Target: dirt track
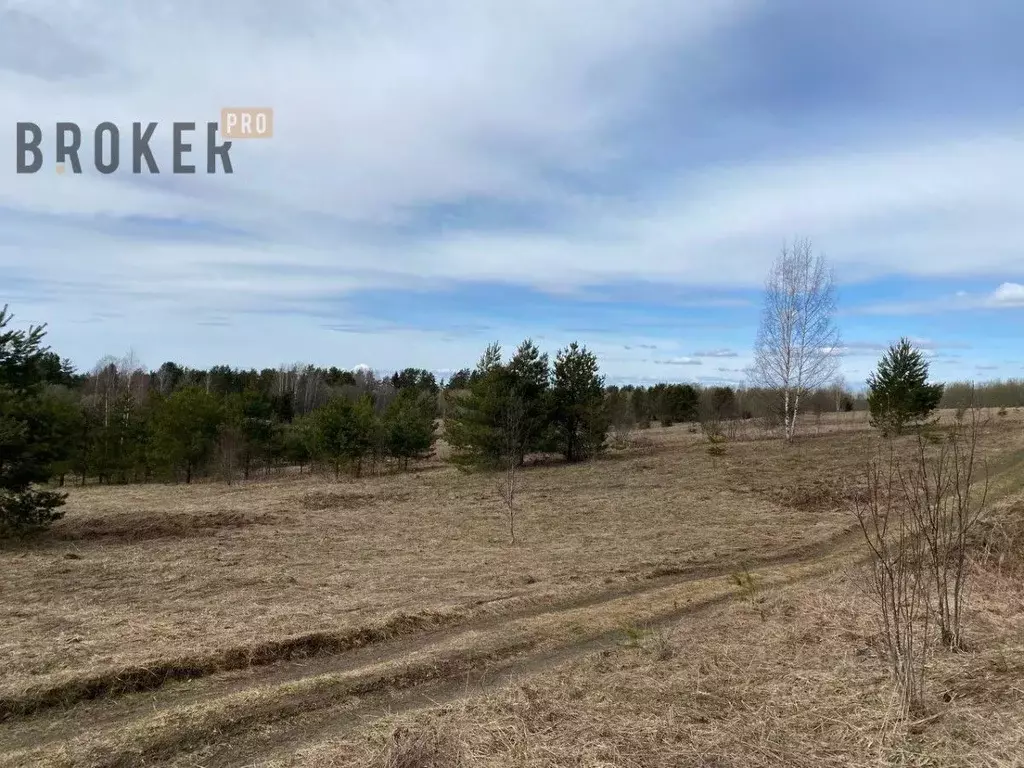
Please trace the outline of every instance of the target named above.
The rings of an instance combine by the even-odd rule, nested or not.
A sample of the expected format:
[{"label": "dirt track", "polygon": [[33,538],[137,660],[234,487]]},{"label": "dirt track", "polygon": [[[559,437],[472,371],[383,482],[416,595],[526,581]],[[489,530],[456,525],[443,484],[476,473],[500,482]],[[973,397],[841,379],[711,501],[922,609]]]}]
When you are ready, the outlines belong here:
[{"label": "dirt track", "polygon": [[428,706],[500,684],[510,678],[533,674],[622,641],[624,620],[643,627],[672,622],[738,596],[738,589],[726,579],[744,564],[757,569],[767,583],[776,584],[808,577],[842,558],[859,533],[849,529],[835,537],[792,551],[713,566],[694,567],[676,572],[639,574],[628,584],[555,604],[526,606],[372,644],[344,653],[322,655],[300,661],[284,661],[162,686],[153,691],[105,697],[73,706],[14,718],[0,725],[0,740],[5,746],[0,765],[121,766],[163,764],[217,766],[249,765],[289,754],[305,743],[326,734],[334,736],[387,712]]}]

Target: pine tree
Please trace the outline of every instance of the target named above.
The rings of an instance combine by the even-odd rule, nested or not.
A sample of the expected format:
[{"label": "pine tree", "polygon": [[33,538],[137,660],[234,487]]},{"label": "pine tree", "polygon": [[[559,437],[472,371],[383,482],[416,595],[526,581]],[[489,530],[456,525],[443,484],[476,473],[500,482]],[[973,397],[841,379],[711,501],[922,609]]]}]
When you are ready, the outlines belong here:
[{"label": "pine tree", "polygon": [[352,411],[353,419],[352,429],[348,445],[347,457],[354,468],[355,477],[359,477],[362,472],[363,461],[373,450],[375,445],[380,444],[381,424],[375,411],[373,398],[369,394],[361,396],[355,404]]},{"label": "pine tree", "polygon": [[550,381],[550,372],[548,354],[542,354],[532,340],[528,339],[520,344],[507,367],[507,392],[503,392],[503,414],[514,401],[520,417],[515,458],[521,466],[527,453],[538,449],[547,425],[549,405],[547,399]]},{"label": "pine tree", "polygon": [[68,454],[54,410],[44,397],[45,368],[49,350],[42,345],[46,326],[31,327],[26,331],[7,330],[12,317],[5,306],[0,311],[0,536],[9,534],[22,535],[45,527],[64,516],[61,508],[67,499],[65,494],[39,489],[33,486],[48,481]]},{"label": "pine tree", "polygon": [[646,429],[650,427],[651,420],[649,391],[642,386],[638,386],[631,392],[630,403],[636,424],[641,429]]},{"label": "pine tree", "polygon": [[286,462],[299,465],[300,474],[305,466],[316,456],[317,440],[316,426],[312,416],[297,417],[292,422],[279,426],[280,452],[282,457]]},{"label": "pine tree", "polygon": [[273,405],[270,399],[254,388],[250,387],[238,393],[232,393],[225,398],[226,425],[235,436],[238,443],[237,449],[244,480],[249,478],[254,462],[268,459],[271,453],[275,427]]},{"label": "pine tree", "polygon": [[583,347],[574,342],[557,353],[554,364],[553,384],[551,394],[552,407],[551,418],[556,434],[559,449],[567,461],[574,462],[591,457],[603,448],[609,425],[604,402],[604,378],[600,376],[596,356]]},{"label": "pine tree", "polygon": [[467,390],[447,390],[448,406],[444,429],[445,440],[453,451],[450,461],[456,466],[465,469],[472,467],[496,467],[503,452],[502,438],[500,427],[507,403],[508,385],[508,371],[501,361],[501,346],[495,342],[488,346],[471,375]]},{"label": "pine tree", "polygon": [[377,427],[372,401],[369,396],[362,397],[355,403],[342,395],[333,397],[326,405],[312,412],[315,455],[332,466],[337,479],[343,465],[351,465],[357,478],[361,473],[362,462],[374,447]]},{"label": "pine tree", "polygon": [[672,384],[665,386],[662,394],[661,403],[662,412],[660,420],[666,426],[672,422],[681,422],[692,421],[697,418],[700,397],[696,388],[688,384]]},{"label": "pine tree", "polygon": [[436,440],[436,421],[433,395],[428,391],[419,391],[412,387],[400,389],[398,395],[389,405],[383,417],[383,426],[386,448],[389,455],[402,461],[403,466],[407,467],[410,459],[423,457],[430,453]]},{"label": "pine tree", "polygon": [[880,429],[885,436],[899,435],[909,427],[923,422],[937,407],[942,397],[943,384],[927,384],[928,365],[922,353],[914,347],[908,339],[902,337],[899,342],[891,346],[879,362],[876,372],[872,373],[867,382],[869,387],[868,402],[871,415],[871,424]]},{"label": "pine tree", "polygon": [[154,414],[154,443],[157,454],[167,466],[176,471],[185,471],[185,483],[190,483],[196,473],[208,460],[217,442],[220,426],[224,419],[222,404],[216,396],[199,387],[189,386],[178,390],[160,404]]}]

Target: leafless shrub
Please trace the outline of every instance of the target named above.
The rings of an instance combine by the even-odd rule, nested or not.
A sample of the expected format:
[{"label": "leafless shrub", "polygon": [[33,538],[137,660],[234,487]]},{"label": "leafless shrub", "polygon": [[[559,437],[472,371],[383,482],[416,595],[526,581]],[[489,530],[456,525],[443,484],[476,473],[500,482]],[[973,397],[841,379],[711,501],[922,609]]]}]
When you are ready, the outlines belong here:
[{"label": "leafless shrub", "polygon": [[783,420],[778,410],[774,409],[767,409],[758,420],[761,428],[764,433],[768,435],[772,435],[782,426]]},{"label": "leafless shrub", "polygon": [[917,527],[915,517],[903,502],[905,497],[900,486],[900,464],[891,443],[887,455],[870,463],[867,472],[867,498],[854,497],[854,511],[870,553],[869,580],[872,596],[877,604],[882,645],[885,650],[891,676],[900,688],[904,709],[909,712],[919,710],[923,705],[924,671],[929,649],[929,589],[931,585],[927,570],[927,546]]},{"label": "leafless shrub", "polygon": [[866,498],[854,497],[855,513],[871,554],[871,588],[879,607],[883,641],[892,673],[902,689],[904,705],[916,709],[922,702],[924,664],[928,654],[929,628],[933,614],[942,643],[950,651],[964,648],[963,625],[970,570],[969,547],[975,529],[983,513],[988,495],[988,472],[978,484],[978,441],[982,423],[978,408],[962,411],[942,440],[929,439],[928,434],[919,433],[912,452],[903,462],[897,457],[895,443],[888,443],[888,457],[869,466]]},{"label": "leafless shrub", "polygon": [[634,441],[633,437],[636,427],[634,422],[623,419],[615,421],[612,426],[610,438],[611,447],[615,449],[625,449],[631,447]]},{"label": "leafless shrub", "polygon": [[735,441],[740,438],[740,433],[741,421],[737,419],[727,419],[724,423],[722,431],[726,438],[731,441]]},{"label": "leafless shrub", "polygon": [[705,406],[699,411],[699,421],[701,432],[708,443],[707,452],[712,459],[712,466],[716,466],[716,460],[725,454],[725,443],[727,439],[720,411],[714,408]]},{"label": "leafless shrub", "polygon": [[708,454],[712,460],[712,467],[717,468],[717,459],[725,455],[726,451],[725,446],[720,442],[714,442],[706,449]]},{"label": "leafless shrub", "polygon": [[928,552],[927,566],[933,581],[936,615],[943,645],[952,650],[961,650],[963,646],[963,613],[969,574],[968,547],[970,536],[984,510],[989,486],[987,467],[983,484],[979,486],[975,483],[978,466],[978,435],[981,424],[978,408],[971,408],[966,419],[960,418],[949,431],[947,439],[929,453],[924,440],[918,437],[911,465],[900,472],[901,487],[916,528],[925,541]]},{"label": "leafless shrub", "polygon": [[723,421],[721,413],[718,409],[712,407],[708,404],[702,404],[698,413],[698,419],[700,430],[707,441],[713,443],[721,441],[725,437],[723,429]]}]

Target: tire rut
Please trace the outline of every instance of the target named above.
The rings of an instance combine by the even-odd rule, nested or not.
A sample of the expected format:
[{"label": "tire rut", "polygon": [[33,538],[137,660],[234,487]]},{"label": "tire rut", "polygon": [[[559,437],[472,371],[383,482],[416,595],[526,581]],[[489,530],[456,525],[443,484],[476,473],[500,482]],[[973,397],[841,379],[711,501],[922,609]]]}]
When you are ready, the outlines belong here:
[{"label": "tire rut", "polygon": [[[621,630],[611,630],[580,641],[521,657],[467,670],[459,675],[399,690],[384,691],[341,704],[330,705],[318,711],[310,711],[290,720],[283,720],[262,731],[251,730],[230,740],[180,757],[173,765],[209,768],[260,768],[293,756],[297,751],[328,738],[338,738],[383,717],[431,708],[478,696],[597,653],[620,647],[628,636]],[[687,617],[700,615],[739,598],[735,591],[694,602],[659,615],[644,625],[652,629],[669,627]],[[787,586],[811,579],[820,574],[814,572],[774,581],[772,587]],[[245,754],[260,756],[256,759],[245,758]]]},{"label": "tire rut", "polygon": [[[857,531],[848,531],[783,554],[651,577],[629,585],[553,605],[540,606],[440,630],[434,630],[329,657],[256,668],[242,679],[224,680],[213,677],[147,694],[127,694],[109,702],[84,702],[63,715],[61,723],[41,723],[38,729],[23,721],[24,729],[13,722],[7,749],[44,747],[66,742],[83,729],[78,724],[87,722],[86,729],[114,730],[144,716],[214,700],[222,696],[330,674],[355,673],[369,665],[401,661],[413,651],[468,633],[499,629],[510,621],[550,617],[677,585],[718,579],[733,573],[738,566],[763,567],[810,566],[840,552]],[[456,669],[444,679],[433,677],[401,685],[397,690],[370,691],[335,698],[327,695],[321,702],[312,698],[302,707],[278,718],[270,714],[263,723],[252,723],[232,732],[231,744],[202,746],[191,765],[237,765],[245,743],[254,741],[251,754],[276,753],[283,743],[292,752],[307,739],[311,730],[329,729],[333,733],[390,711],[429,706],[502,684],[513,676],[531,675],[621,641],[622,630],[613,630],[546,649],[472,662],[464,669]],[[663,625],[735,598],[735,592],[693,602],[647,618],[646,625]],[[120,765],[142,764],[129,758]],[[807,578],[799,575],[778,583]]]},{"label": "tire rut", "polygon": [[[639,595],[668,586],[726,577],[741,567],[774,567],[811,562],[824,557],[841,548],[860,532],[856,529],[848,528],[829,537],[773,555],[745,558],[732,557],[722,565],[697,565],[638,574],[625,584],[560,601],[529,605],[400,635],[336,653],[323,652],[297,660],[285,660],[216,672],[185,680],[171,680],[147,690],[115,693],[99,697],[46,706],[0,722],[0,734],[7,726],[15,730],[18,724],[58,709],[71,716],[82,714],[94,725],[103,725],[131,717],[132,711],[144,709],[147,713],[198,703],[210,698],[271,685],[278,685],[322,674],[351,672],[365,666],[397,660],[414,650],[468,633],[491,631],[511,622],[543,618],[574,610],[593,607],[629,596]],[[61,739],[63,735],[50,733],[43,742]]]}]

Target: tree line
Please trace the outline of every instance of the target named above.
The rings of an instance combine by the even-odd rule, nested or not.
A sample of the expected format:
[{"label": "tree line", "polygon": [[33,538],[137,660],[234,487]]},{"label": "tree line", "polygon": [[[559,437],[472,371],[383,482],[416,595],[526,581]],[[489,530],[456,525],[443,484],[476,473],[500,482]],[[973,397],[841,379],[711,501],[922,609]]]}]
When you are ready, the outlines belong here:
[{"label": "tree line", "polygon": [[[12,330],[6,306],[0,315],[0,530],[15,517],[41,523],[59,507],[60,492],[39,490],[42,484],[102,483],[247,479],[274,471],[320,469],[336,476],[408,468],[410,461],[431,455],[441,434],[451,449],[450,462],[464,468],[498,466],[511,454],[520,465],[530,453],[558,453],[571,462],[589,459],[605,449],[609,434],[691,421],[709,425],[757,418],[768,430],[785,425],[790,436],[797,402],[812,415],[870,409],[878,422],[877,410],[910,397],[898,387],[926,400],[898,406],[908,414],[928,412],[940,404],[957,408],[968,396],[975,404],[1016,406],[1024,403],[1024,383],[1012,381],[922,389],[928,366],[904,339],[892,371],[882,380],[888,394],[853,394],[839,378],[812,389],[805,380],[787,411],[784,386],[741,387],[662,383],[649,386],[607,386],[594,353],[574,342],[550,357],[527,338],[505,362],[500,345],[490,344],[475,367],[458,371],[446,382],[425,369],[407,368],[389,375],[304,365],[260,370],[218,366],[198,370],[168,362],[149,372],[131,356],[105,359],[84,374],[43,344],[44,329]],[[895,416],[894,430],[912,417]],[[900,376],[915,381],[899,385]]]}]

